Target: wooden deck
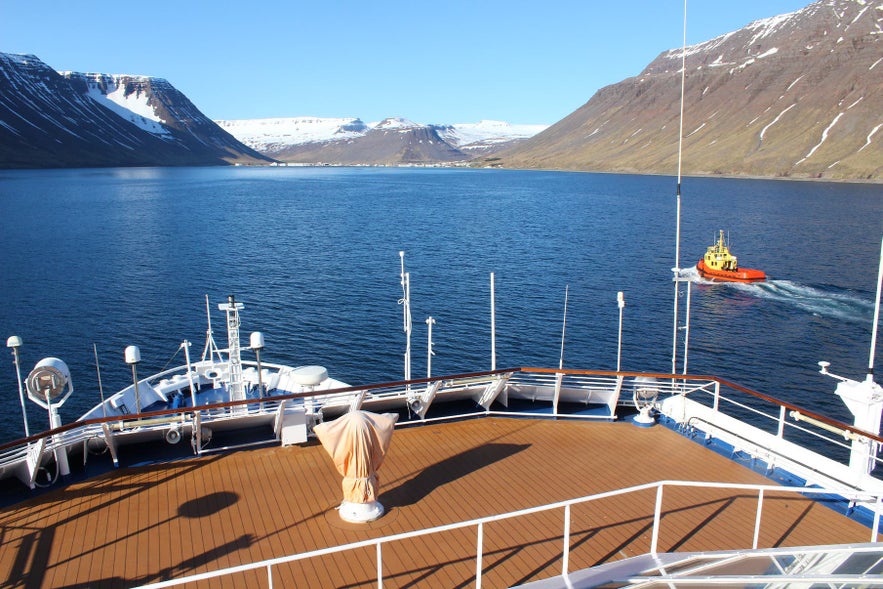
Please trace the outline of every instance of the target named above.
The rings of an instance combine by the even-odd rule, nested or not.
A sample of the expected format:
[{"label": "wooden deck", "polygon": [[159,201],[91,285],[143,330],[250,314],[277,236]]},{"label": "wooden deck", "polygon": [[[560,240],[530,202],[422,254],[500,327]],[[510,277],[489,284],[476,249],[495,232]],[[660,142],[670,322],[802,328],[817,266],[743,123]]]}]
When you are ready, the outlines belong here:
[{"label": "wooden deck", "polygon": [[[1,511],[0,582],[9,587],[128,587],[341,544],[500,513],[664,479],[768,483],[766,479],[662,427],[639,428],[627,423],[589,423],[542,420],[486,418],[397,430],[381,473],[381,497],[388,513],[377,522],[361,525],[342,523],[334,509],[341,500],[340,479],[324,450],[316,442],[300,447],[275,447],[218,455],[117,472],[18,504]],[[665,492],[660,550],[684,551],[741,548],[751,545],[757,501],[755,493],[674,489]],[[483,586],[503,587],[560,574],[562,510],[489,524],[484,531]],[[573,508],[571,570],[649,552],[655,491],[631,496],[613,498]],[[395,543],[384,548],[384,587],[468,587],[474,585],[476,532],[470,529]],[[825,507],[793,496],[777,497],[766,494],[761,547],[867,542],[871,531]],[[275,587],[377,587],[374,549],[273,568]],[[265,570],[200,584],[205,587],[267,587]]]}]

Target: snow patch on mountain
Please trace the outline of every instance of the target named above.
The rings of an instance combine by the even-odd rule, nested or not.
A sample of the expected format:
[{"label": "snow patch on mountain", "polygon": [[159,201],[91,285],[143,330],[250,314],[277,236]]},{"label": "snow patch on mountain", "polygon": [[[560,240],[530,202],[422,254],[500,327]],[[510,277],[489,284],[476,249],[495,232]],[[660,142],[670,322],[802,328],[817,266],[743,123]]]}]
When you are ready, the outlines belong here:
[{"label": "snow patch on mountain", "polygon": [[439,135],[454,146],[462,148],[475,144],[487,145],[508,142],[513,140],[530,138],[546,129],[549,125],[529,124],[512,124],[503,121],[489,120],[483,120],[476,123],[457,123],[439,129]]},{"label": "snow patch on mountain", "polygon": [[[96,74],[82,74],[87,84],[87,96],[124,119],[144,130],[155,135],[169,135],[171,131],[162,124],[166,122],[159,117],[150,102],[148,94],[139,90],[127,92],[126,84],[120,82],[127,79],[147,82],[149,78],[142,76]],[[62,76],[70,77],[78,74],[72,72],[59,72]]]},{"label": "snow patch on mountain", "polygon": [[217,124],[241,142],[258,151],[285,146],[348,139],[362,136],[370,127],[357,118],[325,118],[302,116],[300,117],[234,120],[216,120]]},{"label": "snow patch on mountain", "polygon": [[363,136],[371,131],[393,131],[404,133],[423,128],[433,128],[444,141],[457,148],[468,148],[472,144],[483,150],[490,145],[520,139],[529,138],[545,129],[548,125],[515,125],[500,121],[484,120],[477,123],[461,123],[450,125],[425,125],[400,117],[390,117],[377,122],[365,123],[360,118],[327,118],[303,116],[299,117],[240,120],[220,120],[214,121],[239,141],[259,151],[274,151],[290,146],[348,140]]}]

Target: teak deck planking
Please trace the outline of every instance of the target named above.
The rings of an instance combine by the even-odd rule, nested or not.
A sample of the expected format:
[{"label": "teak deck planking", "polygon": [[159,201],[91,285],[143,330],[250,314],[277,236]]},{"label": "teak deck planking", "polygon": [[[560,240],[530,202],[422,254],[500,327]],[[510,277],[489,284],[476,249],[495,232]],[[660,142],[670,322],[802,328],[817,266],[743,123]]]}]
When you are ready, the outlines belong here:
[{"label": "teak deck planking", "polygon": [[[662,427],[639,428],[627,423],[594,423],[532,419],[486,418],[398,429],[380,473],[380,500],[388,512],[378,521],[362,525],[342,522],[335,509],[341,499],[340,478],[329,457],[316,441],[299,446],[252,449],[118,471],[35,498],[1,511],[0,581],[10,587],[128,587],[408,531],[497,514],[659,480],[692,480],[769,484],[769,480]],[[752,492],[672,488],[665,490],[659,549],[685,551],[730,549],[751,546],[758,497]],[[577,506],[572,509],[570,571],[649,552],[656,493],[651,490]],[[489,587],[505,587],[561,573],[563,509],[511,520],[491,522],[484,529],[483,584]],[[470,528],[384,545],[383,587],[469,587],[475,584],[476,529]],[[797,496],[766,493],[760,547],[867,542],[871,531],[823,506]],[[377,587],[374,548],[273,567],[274,587]],[[204,587],[267,587],[266,569],[195,584]]]}]

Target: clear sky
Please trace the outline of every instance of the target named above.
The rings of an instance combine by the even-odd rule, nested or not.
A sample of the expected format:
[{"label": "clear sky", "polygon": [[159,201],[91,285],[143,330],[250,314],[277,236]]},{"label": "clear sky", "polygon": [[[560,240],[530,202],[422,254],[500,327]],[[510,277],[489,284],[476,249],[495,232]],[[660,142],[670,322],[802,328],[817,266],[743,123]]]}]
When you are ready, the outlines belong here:
[{"label": "clear sky", "polygon": [[[682,46],[683,0],[261,0],[247,1],[155,0],[134,3],[127,0],[0,0],[0,52],[34,54],[56,70],[147,75],[165,78],[190,98],[203,113],[216,120],[303,116],[358,117],[367,122],[398,115],[420,123],[466,123],[490,118],[519,124],[556,122],[586,102],[600,88],[637,74],[662,51]],[[810,0],[691,0],[688,7],[687,42],[693,44],[742,27],[751,21],[797,10]]]}]

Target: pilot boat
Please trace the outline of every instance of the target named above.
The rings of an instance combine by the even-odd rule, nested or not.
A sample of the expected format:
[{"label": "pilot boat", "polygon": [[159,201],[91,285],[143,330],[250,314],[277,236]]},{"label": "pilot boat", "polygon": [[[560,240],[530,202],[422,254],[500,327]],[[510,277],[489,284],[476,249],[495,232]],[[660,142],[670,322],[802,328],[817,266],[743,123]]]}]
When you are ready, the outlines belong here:
[{"label": "pilot boat", "polygon": [[762,270],[738,267],[737,257],[731,253],[724,237],[724,231],[720,229],[718,240],[713,245],[709,246],[703,258],[698,261],[697,269],[701,277],[722,281],[749,283],[764,281],[767,277]]}]

